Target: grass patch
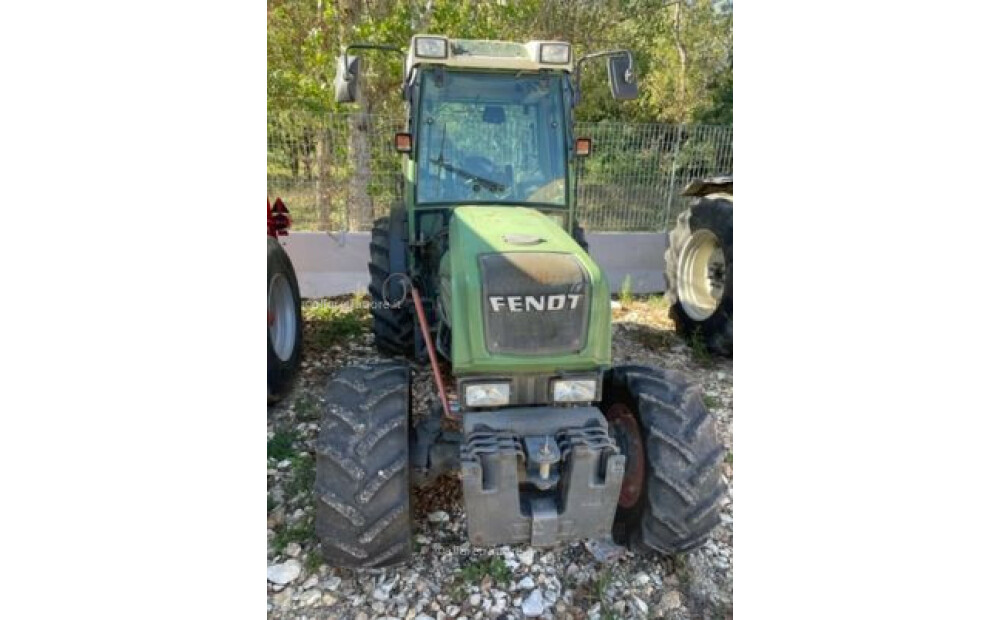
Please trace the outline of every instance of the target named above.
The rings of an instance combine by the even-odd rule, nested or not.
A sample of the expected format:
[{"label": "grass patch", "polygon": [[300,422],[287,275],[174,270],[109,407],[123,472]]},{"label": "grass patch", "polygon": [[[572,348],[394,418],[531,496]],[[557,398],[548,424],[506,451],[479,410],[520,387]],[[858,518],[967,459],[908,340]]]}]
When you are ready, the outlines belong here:
[{"label": "grass patch", "polygon": [[311,454],[306,456],[299,455],[293,458],[291,466],[291,476],[289,481],[285,484],[285,488],[288,492],[290,497],[305,493],[306,494],[311,493],[315,479],[315,460]]},{"label": "grass patch", "polygon": [[726,456],[725,459],[726,463],[730,465],[734,464],[733,463],[733,452],[729,451]]},{"label": "grass patch", "polygon": [[670,349],[673,345],[676,337],[674,333],[666,330],[651,328],[645,325],[637,325],[630,333],[635,341],[642,345],[655,351],[666,349]]},{"label": "grass patch", "polygon": [[324,562],[322,555],[319,551],[314,549],[308,552],[305,558],[304,567],[308,573],[315,573],[319,571]]},{"label": "grass patch", "polygon": [[272,541],[272,550],[276,553],[280,553],[290,543],[295,542],[304,547],[315,539],[313,518],[310,516],[290,525],[279,525],[275,530],[275,535]]},{"label": "grass patch", "polygon": [[595,578],[595,594],[602,603],[612,579],[612,572],[608,569],[602,569]]},{"label": "grass patch", "polygon": [[299,395],[293,405],[293,413],[296,421],[303,422],[314,421],[319,420],[321,411],[320,403],[317,398],[310,394]]},{"label": "grass patch", "polygon": [[479,584],[485,576],[489,575],[494,583],[509,582],[511,575],[510,569],[507,566],[503,558],[498,556],[493,556],[493,558],[471,561],[460,569],[460,575],[463,581],[467,583]]},{"label": "grass patch", "polygon": [[710,366],[714,363],[714,359],[708,349],[700,327],[697,327],[691,335],[689,341],[694,360],[700,365],[705,366]]},{"label": "grass patch", "polygon": [[632,288],[632,282],[631,275],[627,274],[623,280],[619,294],[619,300],[623,307],[628,307],[633,303],[634,299]]},{"label": "grass patch", "polygon": [[659,294],[654,294],[648,296],[644,301],[652,308],[663,310],[669,310],[670,304],[666,294],[658,295]]},{"label": "grass patch", "polygon": [[363,294],[356,293],[349,301],[314,300],[303,304],[302,313],[312,342],[319,347],[328,347],[342,340],[363,335],[370,329],[370,314],[367,300]]},{"label": "grass patch", "polygon": [[721,401],[716,397],[712,395],[703,395],[703,402],[706,408],[713,409],[721,406]]},{"label": "grass patch", "polygon": [[673,558],[674,570],[680,584],[686,591],[690,588],[692,579],[691,571],[687,564],[686,559],[684,555],[678,555]]},{"label": "grass patch", "polygon": [[269,460],[272,459],[279,461],[290,458],[294,455],[293,444],[297,437],[293,431],[287,430],[277,430],[267,443],[267,456]]},{"label": "grass patch", "polygon": [[586,584],[579,587],[578,591],[584,602],[585,607],[589,608],[598,602],[600,606],[600,617],[602,620],[607,619],[618,619],[619,617],[615,611],[610,608],[610,601],[605,601],[608,597],[608,590],[613,578],[613,574],[610,568],[603,568],[595,576],[592,583]]}]

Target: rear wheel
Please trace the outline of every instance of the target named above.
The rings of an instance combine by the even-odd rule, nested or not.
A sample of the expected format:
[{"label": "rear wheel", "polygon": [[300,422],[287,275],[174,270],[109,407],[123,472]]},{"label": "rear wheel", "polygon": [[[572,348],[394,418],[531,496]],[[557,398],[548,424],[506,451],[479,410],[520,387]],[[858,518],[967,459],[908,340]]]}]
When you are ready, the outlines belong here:
[{"label": "rear wheel", "polygon": [[642,366],[624,366],[612,369],[605,384],[605,397],[601,407],[609,423],[609,431],[627,459],[614,526],[614,538],[635,548],[667,553],[687,551],[703,544],[714,526],[719,522],[718,505],[725,492],[720,469],[726,451],[718,440],[714,420],[703,404],[700,391],[677,372]]},{"label": "rear wheel", "polygon": [[667,294],[671,307],[670,313],[679,333],[688,338],[700,338],[710,352],[731,357],[733,349],[733,304],[732,197],[715,195],[698,199],[692,207],[681,214],[669,236],[669,246],[665,255]]},{"label": "rear wheel", "polygon": [[301,300],[294,270],[290,260],[276,239],[268,236],[267,240],[268,266],[267,272],[268,336],[268,402],[273,403],[286,393],[296,373],[301,356],[302,340]]},{"label": "rear wheel", "polygon": [[350,568],[383,567],[405,562],[411,555],[411,537],[408,447],[410,396],[410,372],[407,364],[396,362],[380,363],[345,367],[332,376],[325,393],[326,408],[320,434],[316,446],[316,530],[325,558],[331,565]]},{"label": "rear wheel", "polygon": [[369,265],[370,279],[369,292],[371,299],[372,328],[374,333],[376,347],[384,354],[391,356],[399,355],[412,357],[414,350],[414,322],[410,304],[407,299],[405,243],[401,235],[397,217],[383,217],[374,221],[370,246],[370,260]]},{"label": "rear wheel", "polygon": [[572,236],[573,238],[584,251],[589,254],[589,244],[586,239],[585,230],[578,223],[573,225]]}]

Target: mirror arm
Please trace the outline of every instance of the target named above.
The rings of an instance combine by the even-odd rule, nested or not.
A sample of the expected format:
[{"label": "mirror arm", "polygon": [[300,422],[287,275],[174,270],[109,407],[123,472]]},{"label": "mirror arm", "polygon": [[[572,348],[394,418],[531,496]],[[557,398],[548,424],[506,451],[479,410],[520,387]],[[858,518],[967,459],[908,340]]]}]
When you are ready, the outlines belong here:
[{"label": "mirror arm", "polygon": [[344,72],[346,76],[348,68],[347,63],[347,56],[349,51],[355,49],[366,49],[388,51],[397,53],[406,57],[406,52],[395,46],[375,44],[365,43],[359,43],[357,44],[350,44],[342,49],[342,55],[344,66]]},{"label": "mirror arm", "polygon": [[609,50],[591,53],[583,56],[578,59],[574,71],[574,106],[578,104],[581,96],[581,88],[580,84],[581,78],[581,69],[584,62],[590,60],[603,57],[614,56],[624,56],[628,58],[629,62],[628,72],[633,72],[633,58],[630,50],[621,49],[617,50]]}]

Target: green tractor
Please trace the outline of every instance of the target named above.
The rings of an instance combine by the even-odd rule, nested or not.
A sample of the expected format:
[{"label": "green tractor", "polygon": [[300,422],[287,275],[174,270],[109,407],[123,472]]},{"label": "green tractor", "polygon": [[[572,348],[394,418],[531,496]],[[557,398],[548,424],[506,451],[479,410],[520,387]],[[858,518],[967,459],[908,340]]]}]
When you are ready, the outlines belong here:
[{"label": "green tractor", "polygon": [[[612,364],[610,299],[607,279],[589,254],[576,212],[574,160],[589,155],[591,140],[573,137],[573,109],[579,98],[581,64],[605,57],[613,97],[631,99],[638,94],[630,51],[590,53],[575,62],[569,43],[480,41],[416,35],[407,51],[370,44],[349,46],[337,63],[337,101],[356,100],[361,59],[346,55],[353,49],[381,49],[406,54],[403,90],[408,112],[408,131],[395,135],[395,148],[403,154],[404,202],[374,224],[370,249],[373,330],[377,349],[394,360],[348,366],[335,373],[326,389],[324,420],[317,444],[316,527],[326,561],[342,568],[381,567],[405,562],[411,554],[411,490],[456,469],[462,481],[468,533],[473,545],[526,543],[545,547],[583,538],[613,539],[638,549],[675,554],[703,544],[718,521],[718,503],[726,489],[718,471],[725,453],[697,388],[676,372],[645,366]],[[411,365],[405,358],[431,363],[438,401],[418,421],[411,408]]]}]

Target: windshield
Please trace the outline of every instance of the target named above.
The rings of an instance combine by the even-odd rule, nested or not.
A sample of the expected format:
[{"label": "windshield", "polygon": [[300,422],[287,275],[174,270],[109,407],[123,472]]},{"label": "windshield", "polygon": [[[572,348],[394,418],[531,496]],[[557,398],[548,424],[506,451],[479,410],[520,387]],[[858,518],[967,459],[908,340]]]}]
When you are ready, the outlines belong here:
[{"label": "windshield", "polygon": [[565,123],[560,77],[553,75],[454,72],[456,71],[423,71],[421,86],[416,185],[418,203],[482,202],[495,203],[527,203],[566,206],[566,152]]}]

